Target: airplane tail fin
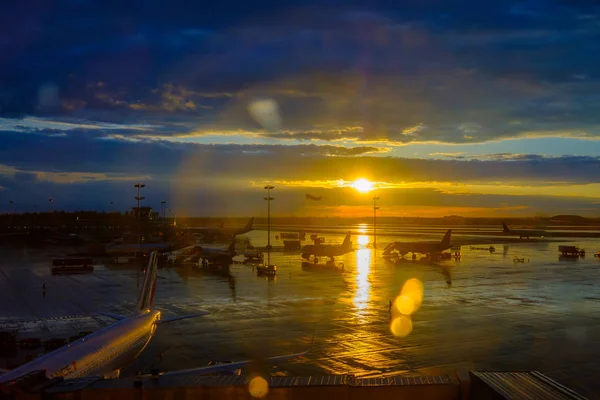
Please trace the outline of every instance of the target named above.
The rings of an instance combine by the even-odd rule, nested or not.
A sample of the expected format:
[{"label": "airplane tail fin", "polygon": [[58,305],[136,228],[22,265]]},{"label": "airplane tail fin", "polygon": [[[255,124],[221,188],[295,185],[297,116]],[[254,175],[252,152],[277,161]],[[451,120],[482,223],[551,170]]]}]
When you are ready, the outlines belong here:
[{"label": "airplane tail fin", "polygon": [[444,236],[441,242],[439,243],[443,246],[441,247],[450,247],[451,235],[452,230],[450,229],[449,229]]},{"label": "airplane tail fin", "polygon": [[508,233],[510,232],[510,230],[508,226],[505,222],[502,223],[503,227],[503,232]]},{"label": "airplane tail fin", "polygon": [[343,242],[342,246],[345,248],[351,247],[351,232],[348,232]]},{"label": "airplane tail fin", "polygon": [[219,229],[223,229],[224,227],[224,221],[221,222],[219,227],[221,228]]},{"label": "airplane tail fin", "polygon": [[254,221],[254,217],[252,217],[248,222],[244,228],[245,231],[247,232],[251,230],[252,230],[252,226]]},{"label": "airplane tail fin", "polygon": [[145,273],[143,284],[139,296],[138,300],[137,305],[138,310],[142,311],[147,309],[151,309],[153,307],[155,288],[156,290],[156,284],[158,256],[158,252],[152,252],[149,257],[148,264],[146,268]]}]

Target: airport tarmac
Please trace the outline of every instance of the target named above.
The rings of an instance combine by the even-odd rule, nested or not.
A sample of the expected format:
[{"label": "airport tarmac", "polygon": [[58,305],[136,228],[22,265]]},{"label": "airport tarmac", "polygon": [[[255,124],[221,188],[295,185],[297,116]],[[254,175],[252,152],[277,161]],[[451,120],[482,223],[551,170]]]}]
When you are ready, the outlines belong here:
[{"label": "airport tarmac", "polygon": [[[600,390],[600,383],[596,377],[600,372],[600,287],[594,283],[600,279],[600,260],[592,256],[600,247],[596,239],[580,239],[568,243],[587,249],[587,257],[570,261],[559,261],[557,243],[542,240],[525,243],[495,244],[495,253],[463,246],[461,260],[449,260],[434,264],[406,261],[395,264],[386,263],[379,254],[388,242],[403,238],[378,236],[378,250],[364,248],[335,259],[344,264],[344,272],[303,267],[298,253],[272,253],[271,259],[278,267],[276,279],[257,277],[251,266],[234,263],[226,273],[211,273],[193,267],[160,269],[156,295],[157,307],[169,316],[207,310],[211,315],[162,326],[139,359],[124,371],[124,376],[147,371],[153,366],[165,371],[204,365],[210,360],[235,360],[297,352],[308,348],[314,331],[314,346],[309,356],[271,370],[295,374],[352,373],[361,376],[397,374],[436,373],[454,369],[503,370],[538,370],[592,399]],[[0,330],[19,329],[18,339],[29,337],[68,337],[84,330],[96,330],[112,321],[95,313],[102,311],[127,315],[134,307],[141,271],[131,268],[99,265],[91,275],[50,276],[49,259],[64,256],[64,249],[29,250],[23,249],[5,249],[0,264]],[[415,277],[423,283],[425,292],[422,307],[412,316],[413,330],[406,338],[396,338],[389,330],[388,301],[398,295],[404,282]],[[265,244],[265,231],[254,231],[248,234],[254,245]],[[342,235],[325,235],[328,241],[342,242]],[[441,235],[423,235],[424,239],[441,239]],[[514,263],[514,257],[525,258],[525,263]],[[14,360],[4,358],[2,367]],[[43,282],[47,289],[44,297],[42,290]],[[412,235],[405,240],[419,240]],[[352,239],[357,248],[359,238]]]}]

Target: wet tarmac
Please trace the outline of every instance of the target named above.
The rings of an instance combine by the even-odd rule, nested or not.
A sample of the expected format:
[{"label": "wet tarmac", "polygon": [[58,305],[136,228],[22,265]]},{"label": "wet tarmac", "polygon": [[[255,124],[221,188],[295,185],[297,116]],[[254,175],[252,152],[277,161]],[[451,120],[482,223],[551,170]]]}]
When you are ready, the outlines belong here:
[{"label": "wet tarmac", "polygon": [[[142,355],[124,373],[148,372],[152,366],[169,370],[205,365],[210,359],[235,360],[297,352],[309,348],[314,330],[315,337],[312,351],[307,357],[272,370],[296,374],[348,373],[367,376],[407,373],[438,373],[455,369],[538,370],[591,398],[600,391],[600,383],[596,378],[600,370],[600,285],[600,260],[592,256],[599,246],[596,239],[582,239],[569,243],[587,249],[588,257],[567,261],[559,260],[557,243],[542,240],[525,243],[495,244],[495,253],[463,246],[461,259],[432,263],[405,261],[387,264],[380,254],[386,244],[399,238],[379,236],[379,249],[363,248],[336,259],[336,263],[343,263],[343,271],[302,265],[299,253],[273,253],[270,261],[278,266],[276,279],[258,277],[250,265],[235,264],[224,272],[208,272],[193,267],[160,269],[156,294],[157,307],[167,316],[185,314],[207,309],[211,315],[162,326]],[[102,311],[127,315],[133,310],[141,272],[133,268],[106,265],[97,266],[93,274],[50,276],[49,265],[50,258],[64,256],[64,250],[41,250],[12,249],[4,251],[0,266],[0,330],[18,329],[18,337],[68,337],[84,330],[96,330],[112,321],[95,314]],[[388,302],[399,293],[405,280],[418,278],[424,284],[424,299],[421,308],[412,316],[413,330],[407,337],[399,338],[390,333]],[[248,235],[256,246],[264,244],[265,232],[255,231]],[[325,235],[329,241],[341,242],[342,235]],[[439,239],[442,235],[426,234],[422,238]],[[523,263],[513,261],[515,257],[525,259]],[[47,289],[44,297],[42,290],[43,282]],[[16,361],[5,358],[4,364]]]}]

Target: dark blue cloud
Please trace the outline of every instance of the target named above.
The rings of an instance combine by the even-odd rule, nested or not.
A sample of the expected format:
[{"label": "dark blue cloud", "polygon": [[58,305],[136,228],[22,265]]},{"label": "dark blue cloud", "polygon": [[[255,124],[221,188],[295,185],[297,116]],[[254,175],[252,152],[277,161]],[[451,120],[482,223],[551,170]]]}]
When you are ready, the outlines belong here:
[{"label": "dark blue cloud", "polygon": [[[424,91],[412,93],[435,109],[454,108],[463,119],[482,108],[488,111],[501,102],[504,107],[519,96],[501,95],[495,102],[493,93],[473,93],[472,85],[484,89],[489,78],[511,79],[518,85],[540,86],[545,82],[565,82],[578,73],[596,80],[599,67],[588,58],[596,49],[599,30],[595,21],[596,5],[582,2],[572,4],[530,0],[521,2],[494,1],[483,3],[467,1],[449,3],[437,1],[395,3],[374,1],[369,3],[332,1],[323,6],[315,2],[226,2],[207,7],[186,2],[133,2],[126,4],[96,1],[18,4],[2,16],[1,44],[4,58],[0,71],[4,78],[0,92],[0,113],[7,115],[50,112],[39,107],[39,88],[49,82],[59,87],[64,113],[71,111],[70,106],[92,109],[108,109],[131,114],[131,104],[160,106],[165,84],[172,84],[197,92],[232,92],[298,75],[352,73],[363,75],[362,89],[355,94],[363,99],[382,85],[390,84],[399,91],[408,88],[398,84],[398,77],[413,82]],[[448,73],[459,68],[476,70],[480,79],[465,85],[464,101],[449,102],[431,87],[445,85]],[[218,114],[224,102],[212,100],[204,104],[213,107],[212,114]],[[551,88],[555,95],[572,95],[571,88]],[[105,88],[89,87],[95,82],[103,82]],[[346,112],[340,119],[351,119],[351,112]],[[369,122],[372,118],[368,112],[361,116]],[[394,97],[382,97],[380,101],[394,101]],[[579,104],[583,113],[589,113],[588,109]],[[498,118],[506,117],[499,111]]]},{"label": "dark blue cloud", "polygon": [[[0,139],[2,143],[0,150],[0,164],[27,170],[58,172],[81,172],[170,175],[179,171],[182,163],[192,160],[199,160],[214,173],[230,174],[249,160],[270,160],[272,156],[275,163],[292,158],[340,156],[353,156],[380,152],[379,148],[369,146],[347,147],[330,145],[318,146],[312,144],[292,146],[267,145],[209,144],[204,145],[155,140],[144,140],[136,141],[113,139],[111,135],[119,135],[119,131],[111,132],[107,135],[92,131],[84,131],[72,132],[64,136],[54,136],[39,132],[35,133],[7,132],[0,131]],[[240,176],[252,176],[253,170],[239,170]],[[265,173],[263,169],[259,174]]]}]

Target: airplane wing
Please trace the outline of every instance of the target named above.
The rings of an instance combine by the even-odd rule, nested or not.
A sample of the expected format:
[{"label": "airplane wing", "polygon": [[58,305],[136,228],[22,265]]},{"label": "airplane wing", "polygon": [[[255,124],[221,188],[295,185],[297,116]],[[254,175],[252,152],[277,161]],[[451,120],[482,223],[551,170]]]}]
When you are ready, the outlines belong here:
[{"label": "airplane wing", "polygon": [[166,318],[161,319],[157,321],[155,321],[155,324],[158,325],[180,320],[197,317],[205,315],[210,313],[205,311],[200,313],[188,315],[178,316]]},{"label": "airplane wing", "polygon": [[[300,358],[308,353],[310,350],[304,352],[272,357],[260,360],[249,360],[230,363],[187,369],[168,372],[160,373],[159,376],[166,376],[171,377],[175,376],[196,375],[202,375],[238,369],[258,361],[264,363],[275,364],[296,358]],[[142,377],[147,377],[152,375],[145,375]]]},{"label": "airplane wing", "polygon": [[11,370],[5,369],[0,368],[0,375],[4,373],[11,372],[9,371]]},{"label": "airplane wing", "polygon": [[117,320],[123,320],[127,318],[128,317],[116,314],[102,312],[98,313],[103,316]]}]

